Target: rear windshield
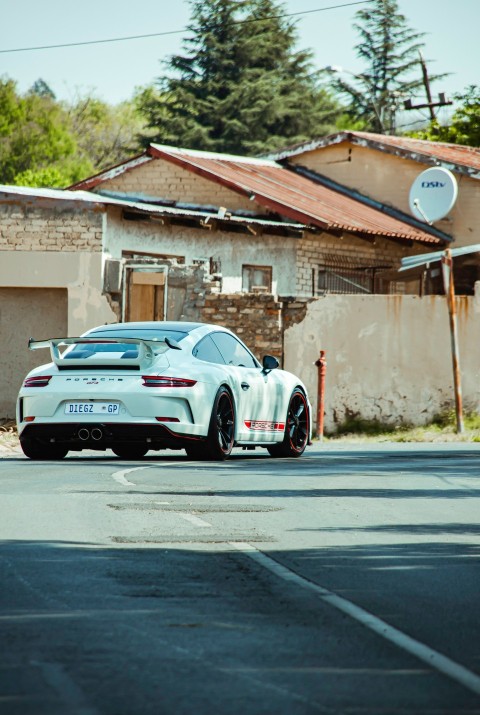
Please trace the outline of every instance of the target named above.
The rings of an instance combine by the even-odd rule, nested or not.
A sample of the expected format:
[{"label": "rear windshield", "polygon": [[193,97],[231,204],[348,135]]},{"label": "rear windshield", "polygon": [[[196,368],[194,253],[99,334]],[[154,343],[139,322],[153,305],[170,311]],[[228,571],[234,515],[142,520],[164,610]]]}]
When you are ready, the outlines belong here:
[{"label": "rear windshield", "polygon": [[[113,358],[134,359],[138,357],[138,350],[136,345],[127,343],[92,343],[88,344],[78,344],[68,348],[62,356],[66,359],[109,359]],[[158,355],[170,349],[163,341],[167,337],[179,342],[187,336],[187,332],[171,330],[125,329],[121,330],[95,331],[83,337],[91,339],[104,339],[133,338],[149,341],[159,341],[158,348],[154,348],[154,353]]]}]

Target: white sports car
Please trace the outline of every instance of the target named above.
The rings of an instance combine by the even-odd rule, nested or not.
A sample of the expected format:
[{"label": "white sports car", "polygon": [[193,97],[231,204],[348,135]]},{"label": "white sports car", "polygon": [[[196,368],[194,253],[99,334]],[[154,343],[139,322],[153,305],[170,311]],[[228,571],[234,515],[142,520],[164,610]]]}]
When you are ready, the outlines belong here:
[{"label": "white sports car", "polygon": [[184,448],[191,458],[222,460],[229,456],[234,445],[249,448],[264,447],[275,457],[300,457],[311,438],[311,410],[305,386],[291,373],[278,369],[279,362],[272,356],[264,356],[262,365],[232,332],[219,326],[197,323],[169,322],[143,322],[106,325],[92,329],[80,337],[28,342],[30,349],[50,348],[53,362],[34,369],[25,378],[17,403],[17,419],[21,446],[26,456],[32,459],[61,459],[70,451],[111,449],[117,456],[127,459],[141,458],[150,450]]}]

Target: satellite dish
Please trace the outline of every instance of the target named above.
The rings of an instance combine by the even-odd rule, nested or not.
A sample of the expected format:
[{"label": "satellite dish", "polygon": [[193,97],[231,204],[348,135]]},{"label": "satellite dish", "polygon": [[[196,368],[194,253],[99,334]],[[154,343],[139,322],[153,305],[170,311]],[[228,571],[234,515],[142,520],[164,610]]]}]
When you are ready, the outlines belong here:
[{"label": "satellite dish", "polygon": [[456,201],[458,193],[458,183],[452,172],[443,168],[433,167],[424,171],[416,178],[411,187],[409,197],[409,204],[411,212],[416,218],[429,224],[444,218],[452,209]]}]

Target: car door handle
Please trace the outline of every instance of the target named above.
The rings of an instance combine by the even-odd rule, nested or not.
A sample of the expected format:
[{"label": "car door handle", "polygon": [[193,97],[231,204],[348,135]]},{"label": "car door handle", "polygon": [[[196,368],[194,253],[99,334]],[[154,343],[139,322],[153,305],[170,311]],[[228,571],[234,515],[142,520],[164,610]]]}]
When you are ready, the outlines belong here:
[{"label": "car door handle", "polygon": [[242,390],[246,391],[247,390],[251,387],[250,386],[248,383],[244,382],[241,383]]}]

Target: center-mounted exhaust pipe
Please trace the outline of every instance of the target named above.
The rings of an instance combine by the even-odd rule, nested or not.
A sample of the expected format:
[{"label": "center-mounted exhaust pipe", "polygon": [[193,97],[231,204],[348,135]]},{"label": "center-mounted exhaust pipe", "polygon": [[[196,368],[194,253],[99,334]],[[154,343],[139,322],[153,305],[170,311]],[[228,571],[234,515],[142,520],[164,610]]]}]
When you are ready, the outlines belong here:
[{"label": "center-mounted exhaust pipe", "polygon": [[90,434],[89,430],[85,428],[81,428],[78,432],[78,437],[83,441],[89,440]]},{"label": "center-mounted exhaust pipe", "polygon": [[102,439],[103,435],[102,430],[98,428],[93,428],[91,431],[91,436],[93,440],[98,441]]}]

